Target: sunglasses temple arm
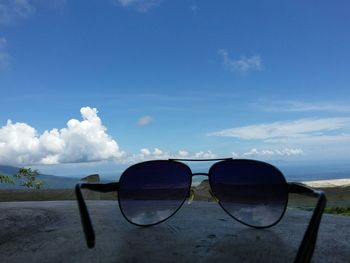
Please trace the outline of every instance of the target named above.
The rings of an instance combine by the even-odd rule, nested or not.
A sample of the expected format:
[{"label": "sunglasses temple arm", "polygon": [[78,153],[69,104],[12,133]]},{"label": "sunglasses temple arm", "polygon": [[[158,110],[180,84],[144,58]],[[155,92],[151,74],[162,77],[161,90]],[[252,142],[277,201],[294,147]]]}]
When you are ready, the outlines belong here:
[{"label": "sunglasses temple arm", "polygon": [[86,183],[76,184],[75,191],[76,195],[82,224],[88,248],[93,248],[95,244],[95,235],[91,221],[88,211],[81,189],[87,189],[91,190],[105,193],[108,192],[117,191],[118,189],[119,184],[117,183],[100,184]]},{"label": "sunglasses temple arm", "polygon": [[310,262],[313,254],[317,238],[318,231],[323,212],[327,202],[325,193],[323,191],[315,190],[302,184],[298,183],[289,183],[289,192],[313,197],[316,197],[318,200],[310,221],[306,230],[302,241],[299,247],[297,255],[294,262]]}]

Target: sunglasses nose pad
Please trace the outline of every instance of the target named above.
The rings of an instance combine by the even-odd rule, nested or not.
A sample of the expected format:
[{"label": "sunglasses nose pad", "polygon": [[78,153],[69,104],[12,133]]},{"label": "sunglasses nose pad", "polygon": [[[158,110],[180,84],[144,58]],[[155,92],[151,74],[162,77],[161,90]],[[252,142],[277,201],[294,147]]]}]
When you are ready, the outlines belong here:
[{"label": "sunglasses nose pad", "polygon": [[219,200],[212,191],[213,190],[209,189],[209,192],[211,196],[215,201],[216,202],[217,202],[218,204]]},{"label": "sunglasses nose pad", "polygon": [[193,202],[194,196],[195,194],[193,189],[191,189],[188,197],[188,202],[186,203],[191,204],[192,200]]}]

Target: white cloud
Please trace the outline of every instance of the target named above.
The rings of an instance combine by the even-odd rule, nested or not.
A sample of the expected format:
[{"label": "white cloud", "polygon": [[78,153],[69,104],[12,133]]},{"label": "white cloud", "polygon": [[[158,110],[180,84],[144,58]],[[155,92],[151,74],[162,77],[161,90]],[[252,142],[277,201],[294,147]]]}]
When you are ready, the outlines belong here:
[{"label": "white cloud", "polygon": [[136,155],[130,156],[128,157],[130,158],[136,160],[134,161],[140,160],[156,158],[154,159],[163,158],[164,158],[164,152],[160,149],[158,148],[154,148],[153,152],[146,148],[142,148],[141,150],[140,148],[140,153]]},{"label": "white cloud", "polygon": [[280,111],[289,112],[306,112],[315,111],[338,112],[350,112],[350,106],[346,104],[339,103],[321,102],[307,102],[299,101],[288,100],[284,101],[279,101],[275,102],[263,101],[259,103],[255,104],[258,108],[267,111],[275,111],[282,112]]},{"label": "white cloud", "polygon": [[153,152],[153,155],[156,156],[162,156],[163,155],[163,151],[157,148],[155,148]]},{"label": "white cloud", "polygon": [[238,153],[234,152],[232,152],[231,155],[232,158],[238,158],[240,155]]},{"label": "white cloud", "polygon": [[153,122],[153,118],[152,117],[147,115],[148,116],[145,116],[141,117],[138,121],[138,125],[140,126],[144,126],[149,124]]},{"label": "white cloud", "polygon": [[184,150],[179,150],[177,154],[179,157],[180,158],[186,158],[189,154],[189,152]]},{"label": "white cloud", "polygon": [[7,45],[7,41],[6,38],[2,37],[0,37],[0,70],[8,68],[9,64],[10,58],[9,54],[5,51]]},{"label": "white cloud", "polygon": [[135,163],[143,161],[158,159],[166,159],[170,158],[170,155],[162,150],[158,148],[154,148],[152,152],[149,148],[141,148],[138,154],[134,154],[126,156],[121,160],[120,161],[127,164]]},{"label": "white cloud", "polygon": [[212,153],[213,152],[209,150],[205,152],[203,151],[202,151],[195,153],[194,157],[200,159],[207,159],[216,158],[216,154]]},{"label": "white cloud", "polygon": [[264,140],[268,142],[287,142],[292,139],[297,140],[303,140],[306,142],[313,139],[326,138],[330,139],[341,136],[347,138],[349,134],[340,133],[334,134],[334,132],[350,128],[350,118],[344,117],[340,117],[336,118],[302,119],[291,121],[277,122],[253,125],[233,128],[214,132],[207,135],[214,136],[233,137],[248,140]]},{"label": "white cloud", "polygon": [[0,4],[0,24],[8,24],[18,19],[21,19],[26,18],[35,13],[35,9],[34,5],[29,2],[31,1],[25,0],[2,0]]},{"label": "white cloud", "polygon": [[74,119],[68,120],[66,128],[59,129],[53,129],[40,134],[32,127],[25,123],[13,123],[9,120],[5,126],[0,129],[0,157],[1,163],[15,165],[42,164],[68,163],[77,162],[88,162],[117,159],[123,156],[124,152],[120,151],[118,144],[106,133],[107,129],[103,126],[95,108],[84,107],[80,110],[83,120],[81,121]]},{"label": "white cloud", "polygon": [[243,157],[252,157],[252,156],[256,157],[275,156],[296,156],[301,155],[303,154],[303,150],[299,148],[293,148],[273,149],[263,149],[261,150],[254,148],[249,151],[242,154]]},{"label": "white cloud", "polygon": [[131,7],[136,9],[137,11],[142,12],[146,12],[157,6],[161,3],[161,0],[117,0],[118,3],[123,7]]},{"label": "white cloud", "polygon": [[147,148],[143,148],[140,150],[140,154],[142,157],[146,157],[151,155],[151,153]]},{"label": "white cloud", "polygon": [[263,66],[261,57],[258,55],[253,56],[249,57],[241,56],[241,58],[236,60],[230,58],[228,51],[224,49],[219,49],[218,53],[223,59],[223,63],[230,71],[234,72],[238,72],[244,75],[252,71],[261,71],[263,70]]},{"label": "white cloud", "polygon": [[37,9],[42,6],[47,6],[54,9],[58,10],[62,10],[66,4],[66,0],[0,0],[0,24],[6,25],[10,24],[14,22],[28,18],[36,13]]},{"label": "white cloud", "polygon": [[286,157],[299,156],[304,155],[304,153],[303,149],[299,148],[290,148],[284,147],[286,148],[272,149],[263,149],[253,148],[248,151],[241,153],[233,152],[231,153],[231,157],[235,159],[242,158],[256,158],[269,159],[279,157]]},{"label": "white cloud", "polygon": [[350,133],[346,134],[340,133],[342,134],[330,135],[306,135],[302,137],[288,138],[275,138],[266,140],[266,142],[270,143],[289,144],[316,144],[320,146],[320,145],[329,144],[338,144],[349,143],[350,141]]},{"label": "white cloud", "polygon": [[13,0],[13,9],[15,13],[22,17],[27,17],[33,13],[34,13],[35,9],[34,6],[31,5],[28,0]]}]

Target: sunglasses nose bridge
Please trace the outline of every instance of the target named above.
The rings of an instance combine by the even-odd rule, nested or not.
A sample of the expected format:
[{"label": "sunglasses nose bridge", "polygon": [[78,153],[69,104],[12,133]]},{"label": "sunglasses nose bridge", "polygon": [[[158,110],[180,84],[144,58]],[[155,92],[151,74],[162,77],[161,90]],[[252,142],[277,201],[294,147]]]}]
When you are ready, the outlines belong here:
[{"label": "sunglasses nose bridge", "polygon": [[[205,186],[204,184],[204,187],[205,191],[209,193],[209,197],[207,194],[203,194],[203,189],[197,189],[198,185],[195,189],[191,189],[189,196],[189,201],[188,203],[190,204],[194,198],[194,196],[198,194],[199,198],[205,198],[203,197],[208,198],[208,201],[211,200],[218,202],[218,200],[213,193],[211,189],[210,185]],[[199,173],[193,173],[192,176],[205,176],[209,177],[209,173],[197,172]],[[201,186],[198,187],[202,188]],[[206,179],[205,181],[207,181]],[[200,200],[202,199],[198,199]]]},{"label": "sunglasses nose bridge", "polygon": [[209,174],[208,173],[204,173],[200,172],[201,173],[192,173],[192,177],[195,176],[209,176]]}]

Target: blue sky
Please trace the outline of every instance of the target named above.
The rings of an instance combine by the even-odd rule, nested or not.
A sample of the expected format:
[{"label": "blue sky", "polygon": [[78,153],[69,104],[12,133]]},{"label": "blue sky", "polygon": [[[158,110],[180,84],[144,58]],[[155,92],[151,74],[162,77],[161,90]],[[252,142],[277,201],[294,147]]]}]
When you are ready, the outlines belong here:
[{"label": "blue sky", "polygon": [[350,4],[346,1],[331,2],[327,1],[221,1],[117,0],[93,1],[45,0],[0,0],[0,163],[15,165],[37,165],[42,169],[64,166],[79,167],[84,164],[101,168],[120,164],[131,163],[146,159],[176,157],[232,157],[271,160],[322,162],[332,160],[348,161],[350,152],[350,49]]}]

